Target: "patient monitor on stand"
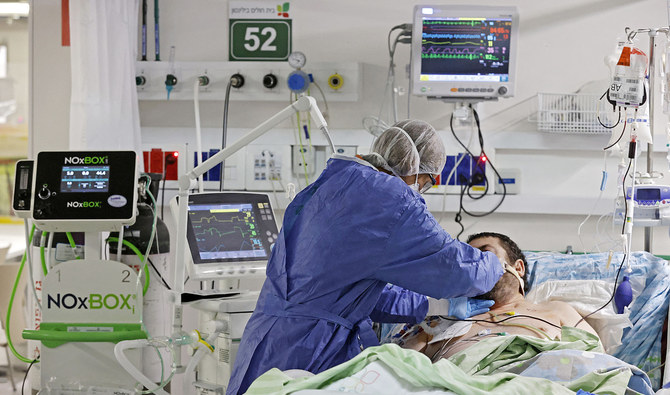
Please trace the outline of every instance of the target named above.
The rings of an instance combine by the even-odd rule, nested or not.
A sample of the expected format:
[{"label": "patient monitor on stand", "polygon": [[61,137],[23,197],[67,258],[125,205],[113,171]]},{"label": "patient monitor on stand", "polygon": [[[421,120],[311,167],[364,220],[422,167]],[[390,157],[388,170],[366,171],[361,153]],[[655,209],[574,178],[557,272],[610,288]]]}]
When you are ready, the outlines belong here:
[{"label": "patient monitor on stand", "polygon": [[[182,294],[182,302],[199,310],[199,327],[204,327],[207,322],[216,320],[224,323],[224,329],[217,338],[214,345],[216,353],[205,355],[198,366],[198,380],[194,383],[200,393],[223,392],[227,386],[244,328],[254,309],[259,295],[260,286],[265,278],[265,271],[268,259],[279,233],[268,194],[259,193],[238,192],[216,192],[189,195],[187,236],[190,258],[186,260],[190,280],[199,280],[207,284],[210,280],[219,282],[216,289]],[[249,284],[258,285],[245,289]]]}]

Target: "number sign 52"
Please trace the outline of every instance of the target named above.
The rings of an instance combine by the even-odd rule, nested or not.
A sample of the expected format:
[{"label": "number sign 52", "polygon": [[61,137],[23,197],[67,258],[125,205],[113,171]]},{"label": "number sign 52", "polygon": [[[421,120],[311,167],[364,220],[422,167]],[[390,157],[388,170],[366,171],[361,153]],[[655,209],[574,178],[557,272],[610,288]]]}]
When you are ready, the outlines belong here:
[{"label": "number sign 52", "polygon": [[229,46],[230,50],[229,57],[229,61],[286,61],[291,51],[291,20],[273,20],[263,19],[259,20],[239,19],[230,21],[230,41]]}]

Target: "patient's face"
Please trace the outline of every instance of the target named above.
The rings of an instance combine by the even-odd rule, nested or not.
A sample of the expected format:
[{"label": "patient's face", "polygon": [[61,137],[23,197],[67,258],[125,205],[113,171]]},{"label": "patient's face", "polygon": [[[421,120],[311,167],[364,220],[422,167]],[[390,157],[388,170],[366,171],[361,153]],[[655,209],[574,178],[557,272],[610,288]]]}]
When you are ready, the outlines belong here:
[{"label": "patient's face", "polygon": [[[491,291],[474,298],[492,300],[496,301],[496,304],[505,302],[509,297],[519,293],[519,282],[512,274],[505,272],[501,278],[496,284]],[[492,252],[502,261],[509,263],[509,259],[499,239],[492,237],[482,237],[470,241],[470,245],[482,251],[488,251]]]},{"label": "patient's face", "polygon": [[499,239],[492,237],[483,237],[472,240],[469,244],[482,251],[488,251],[492,252],[502,261],[510,263],[507,255]]}]

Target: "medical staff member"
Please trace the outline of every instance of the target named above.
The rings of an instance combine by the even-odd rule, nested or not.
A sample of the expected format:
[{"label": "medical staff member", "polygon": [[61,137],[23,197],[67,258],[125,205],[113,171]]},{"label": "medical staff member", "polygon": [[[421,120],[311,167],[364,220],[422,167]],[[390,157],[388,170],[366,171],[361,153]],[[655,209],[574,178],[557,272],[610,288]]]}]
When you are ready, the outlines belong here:
[{"label": "medical staff member", "polygon": [[285,211],[283,226],[268,263],[267,276],[254,312],[245,329],[236,358],[227,394],[244,393],[256,378],[270,369],[300,369],[318,373],[355,357],[363,348],[379,344],[368,319],[388,283],[438,299],[476,296],[489,291],[503,274],[503,268],[494,253],[481,251],[454,239],[445,232],[428,210],[421,194],[434,184],[446,161],[446,152],[440,137],[432,126],[423,121],[407,120],[399,122],[381,134],[374,144],[370,155],[354,158],[335,155],[317,180],[298,194]]}]

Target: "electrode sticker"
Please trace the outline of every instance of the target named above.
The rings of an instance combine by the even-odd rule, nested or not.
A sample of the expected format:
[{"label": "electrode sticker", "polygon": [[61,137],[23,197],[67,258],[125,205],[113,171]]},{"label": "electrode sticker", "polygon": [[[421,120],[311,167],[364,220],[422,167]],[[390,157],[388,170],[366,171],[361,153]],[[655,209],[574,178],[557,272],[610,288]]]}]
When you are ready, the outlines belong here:
[{"label": "electrode sticker", "polygon": [[113,207],[119,208],[124,206],[127,204],[127,200],[124,196],[120,195],[110,195],[107,201],[109,205]]}]

